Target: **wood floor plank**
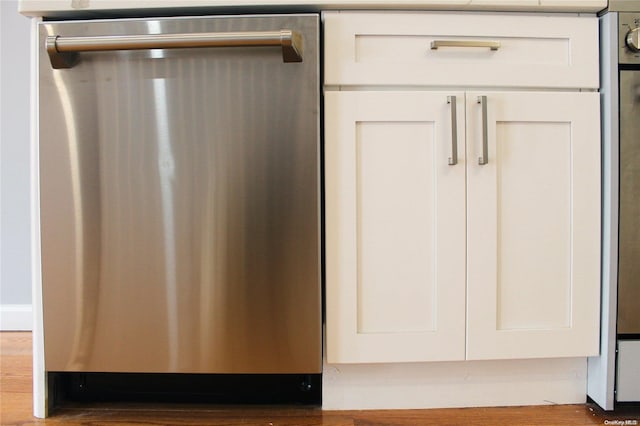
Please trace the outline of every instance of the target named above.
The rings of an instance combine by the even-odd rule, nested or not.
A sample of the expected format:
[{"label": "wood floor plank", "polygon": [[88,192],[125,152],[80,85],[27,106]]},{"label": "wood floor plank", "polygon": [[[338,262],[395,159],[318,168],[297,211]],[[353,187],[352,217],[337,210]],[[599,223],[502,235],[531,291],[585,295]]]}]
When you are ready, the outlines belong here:
[{"label": "wood floor plank", "polygon": [[2,362],[0,366],[0,375],[5,375],[20,376],[31,375],[32,366],[31,359],[31,355],[22,355],[4,356],[4,353],[2,356]]},{"label": "wood floor plank", "polygon": [[23,393],[31,395],[32,393],[32,381],[31,376],[15,375],[5,375],[3,374],[0,379],[1,384],[1,390],[2,394],[7,393]]},{"label": "wood floor plank", "polygon": [[640,426],[640,409],[629,407],[612,413],[604,412],[593,404],[575,405],[552,405],[546,406],[411,410],[324,411],[318,408],[284,407],[228,407],[186,404],[98,404],[69,406],[55,411],[48,419],[36,419],[32,415],[31,354],[31,333],[0,332],[0,425],[48,425],[107,426],[118,425],[153,426],[162,425],[175,426],[196,425],[229,426],[251,425],[262,426],[418,426],[475,425],[479,426],[512,425],[517,426],[604,425],[606,421],[635,421]]},{"label": "wood floor plank", "polygon": [[[409,425],[411,424],[432,425],[463,424],[496,425],[500,424],[511,425],[551,425],[556,426],[560,424],[573,425],[581,425],[602,424],[602,420],[595,416],[583,405],[557,405],[553,406],[474,408],[422,410],[403,412],[389,412],[381,411],[364,413],[365,420],[373,415],[373,424]],[[353,415],[358,418],[357,414]]]}]

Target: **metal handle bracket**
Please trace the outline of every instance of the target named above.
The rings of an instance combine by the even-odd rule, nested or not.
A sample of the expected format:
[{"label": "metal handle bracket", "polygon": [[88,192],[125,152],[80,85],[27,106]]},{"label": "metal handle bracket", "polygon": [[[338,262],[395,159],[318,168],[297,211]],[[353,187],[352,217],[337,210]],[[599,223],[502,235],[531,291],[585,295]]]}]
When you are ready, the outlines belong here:
[{"label": "metal handle bracket", "polygon": [[98,51],[131,50],[219,47],[257,47],[278,46],[282,48],[283,62],[302,62],[303,46],[303,39],[300,33],[290,30],[284,29],[277,31],[238,32],[141,35],[111,36],[63,37],[58,35],[48,36],[45,42],[45,46],[50,58],[53,69],[70,68],[77,64],[79,52]]}]

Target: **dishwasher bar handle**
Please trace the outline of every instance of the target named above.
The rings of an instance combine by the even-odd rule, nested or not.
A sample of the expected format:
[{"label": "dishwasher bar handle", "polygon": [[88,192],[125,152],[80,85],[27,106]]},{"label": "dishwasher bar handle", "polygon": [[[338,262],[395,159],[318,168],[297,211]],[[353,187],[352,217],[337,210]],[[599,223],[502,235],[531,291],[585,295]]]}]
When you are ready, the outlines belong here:
[{"label": "dishwasher bar handle", "polygon": [[292,30],[283,29],[278,31],[234,32],[208,33],[108,36],[66,37],[55,35],[46,37],[45,46],[54,69],[71,68],[76,64],[79,52],[100,51],[160,49],[215,47],[249,47],[278,46],[282,47],[283,62],[302,62],[303,40],[300,33]]}]

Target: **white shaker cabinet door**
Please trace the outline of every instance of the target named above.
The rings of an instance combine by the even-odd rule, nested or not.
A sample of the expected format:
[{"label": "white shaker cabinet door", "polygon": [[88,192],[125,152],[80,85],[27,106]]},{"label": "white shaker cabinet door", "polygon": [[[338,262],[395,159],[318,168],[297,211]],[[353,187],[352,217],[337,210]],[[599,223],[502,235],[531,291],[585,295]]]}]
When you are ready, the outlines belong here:
[{"label": "white shaker cabinet door", "polygon": [[[586,356],[598,353],[600,240],[600,142],[598,94],[594,93],[467,93],[468,286],[467,295],[468,310],[467,359],[486,359]],[[483,108],[480,96],[486,96],[487,164],[479,165],[479,157],[483,156]]]},{"label": "white shaker cabinet door", "polygon": [[[463,93],[349,91],[325,93],[326,244],[327,359],[329,363],[351,363],[462,360],[465,354],[465,156],[464,97]],[[452,146],[458,143],[457,164],[453,164]]]}]

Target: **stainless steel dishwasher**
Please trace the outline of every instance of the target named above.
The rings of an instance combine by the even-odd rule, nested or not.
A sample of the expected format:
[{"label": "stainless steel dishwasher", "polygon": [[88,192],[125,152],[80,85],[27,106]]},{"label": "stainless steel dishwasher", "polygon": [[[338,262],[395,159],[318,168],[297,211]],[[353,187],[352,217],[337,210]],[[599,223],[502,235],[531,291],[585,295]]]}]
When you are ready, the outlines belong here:
[{"label": "stainless steel dishwasher", "polygon": [[[43,307],[46,372],[51,373],[162,373],[168,374],[319,375],[321,369],[320,189],[318,15],[294,15],[201,17],[44,22],[39,25],[39,142]],[[99,380],[90,374],[74,378],[79,390]],[[298,386],[305,391],[312,388],[309,379]]]}]

